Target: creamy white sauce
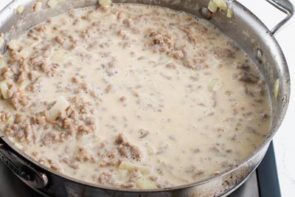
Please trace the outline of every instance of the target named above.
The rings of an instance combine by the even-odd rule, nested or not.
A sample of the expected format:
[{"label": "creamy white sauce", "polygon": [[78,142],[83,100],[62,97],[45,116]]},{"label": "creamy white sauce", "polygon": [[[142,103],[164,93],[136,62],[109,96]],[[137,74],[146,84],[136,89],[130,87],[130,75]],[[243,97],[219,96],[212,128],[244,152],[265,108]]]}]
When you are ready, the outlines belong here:
[{"label": "creamy white sauce", "polygon": [[[269,130],[271,118],[268,93],[254,65],[243,52],[218,30],[206,22],[184,13],[158,7],[126,4],[115,4],[107,9],[101,8],[89,8],[73,10],[69,13],[55,17],[37,26],[10,43],[10,52],[4,55],[8,66],[16,68],[10,71],[12,76],[3,77],[2,81],[12,87],[16,87],[27,96],[28,104],[11,107],[14,102],[11,98],[0,101],[1,125],[8,136],[30,156],[45,165],[63,174],[92,183],[118,187],[148,189],[153,188],[162,188],[190,183],[218,174],[233,167],[246,158],[263,142]],[[71,105],[77,113],[74,119],[69,118],[71,128],[67,127],[64,122],[68,117],[67,111]],[[16,73],[21,71],[25,73],[24,81],[15,83]],[[32,69],[35,76],[34,80],[29,79],[29,73]],[[15,120],[16,112],[23,118],[20,122]],[[36,117],[44,117],[44,123],[40,120],[36,121]],[[124,137],[123,142],[118,141],[120,134]],[[81,111],[79,104],[86,108]]]}]

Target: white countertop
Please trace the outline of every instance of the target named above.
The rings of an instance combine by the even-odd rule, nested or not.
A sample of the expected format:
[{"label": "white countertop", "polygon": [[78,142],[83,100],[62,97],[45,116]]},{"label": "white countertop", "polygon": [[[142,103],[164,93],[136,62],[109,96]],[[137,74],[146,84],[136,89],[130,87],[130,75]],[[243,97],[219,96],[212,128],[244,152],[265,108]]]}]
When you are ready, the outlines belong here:
[{"label": "white countertop", "polygon": [[[278,132],[274,139],[275,150],[278,170],[279,179],[280,183],[281,193],[283,197],[291,197],[295,196],[295,16],[287,26],[277,33],[276,37],[280,44],[284,52],[289,65],[290,72],[291,76],[291,83],[294,84],[291,91],[292,93],[289,108],[286,116],[281,127]],[[238,0],[251,10],[262,19],[262,21],[266,24],[271,28],[281,19],[283,15],[278,11],[266,3],[266,1],[260,1]],[[0,8],[3,3],[10,0],[0,0]],[[291,0],[294,4],[295,4],[295,0]]]},{"label": "white countertop", "polygon": [[[275,137],[274,140],[276,157],[277,161],[278,171],[282,195],[284,197],[295,197],[295,18],[293,18],[289,25],[277,34],[277,38],[284,52],[289,66],[291,77],[291,97],[289,107],[285,118],[279,131]],[[295,1],[292,2],[295,3]]]}]

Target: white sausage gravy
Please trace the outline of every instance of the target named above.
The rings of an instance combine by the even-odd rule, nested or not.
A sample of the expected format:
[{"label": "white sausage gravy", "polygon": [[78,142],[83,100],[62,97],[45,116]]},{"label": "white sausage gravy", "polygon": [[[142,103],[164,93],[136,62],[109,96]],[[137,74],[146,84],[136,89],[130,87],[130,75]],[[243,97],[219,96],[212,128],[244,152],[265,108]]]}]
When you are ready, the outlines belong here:
[{"label": "white sausage gravy", "polygon": [[32,28],[8,44],[8,51],[0,57],[0,128],[8,138],[33,159],[59,173],[94,184],[126,188],[148,189],[172,187],[195,182],[218,174],[232,168],[251,155],[256,148],[262,144],[269,130],[271,122],[271,113],[268,91],[262,77],[248,56],[227,37],[207,22],[186,13],[159,7],[133,4],[114,4],[108,7],[88,8],[72,10],[67,13],[54,17]]}]

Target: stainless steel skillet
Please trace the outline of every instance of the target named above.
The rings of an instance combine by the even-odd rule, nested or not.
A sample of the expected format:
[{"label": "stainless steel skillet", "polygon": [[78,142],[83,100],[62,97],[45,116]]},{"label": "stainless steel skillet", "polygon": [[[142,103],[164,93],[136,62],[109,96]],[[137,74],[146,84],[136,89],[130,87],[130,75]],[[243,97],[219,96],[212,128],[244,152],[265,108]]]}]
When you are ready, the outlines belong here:
[{"label": "stainless steel skillet", "polygon": [[[114,2],[142,3],[169,7],[173,9],[182,10],[193,14],[199,17],[204,17],[214,24],[224,33],[236,42],[253,59],[264,76],[271,95],[272,112],[274,115],[272,118],[272,128],[264,143],[247,159],[239,165],[228,171],[216,176],[188,185],[182,185],[177,187],[153,190],[127,190],[94,185],[62,175],[37,163],[16,147],[5,137],[1,137],[0,142],[0,159],[26,184],[44,195],[53,196],[136,196],[168,196],[190,196],[224,196],[229,194],[247,179],[247,178],[259,164],[263,158],[270,142],[278,129],[284,117],[288,104],[290,93],[290,81],[288,67],[282,51],[275,38],[274,34],[290,19],[293,14],[293,6],[288,0],[267,0],[273,5],[288,16],[278,24],[273,30],[269,30],[261,21],[246,8],[237,2],[233,1],[231,5],[234,15],[232,18],[227,18],[224,13],[218,12],[212,15],[207,11],[208,0],[115,0]],[[41,22],[47,18],[64,12],[69,9],[94,5],[98,1],[94,0],[64,0],[62,3],[51,9],[47,8],[38,12],[33,11],[32,6],[35,1],[29,0],[14,0],[5,7],[0,13],[0,32],[4,32],[6,41],[16,36],[36,24]],[[20,5],[24,5],[26,9],[23,14],[19,14],[15,11]],[[5,50],[4,46],[1,50]]]}]

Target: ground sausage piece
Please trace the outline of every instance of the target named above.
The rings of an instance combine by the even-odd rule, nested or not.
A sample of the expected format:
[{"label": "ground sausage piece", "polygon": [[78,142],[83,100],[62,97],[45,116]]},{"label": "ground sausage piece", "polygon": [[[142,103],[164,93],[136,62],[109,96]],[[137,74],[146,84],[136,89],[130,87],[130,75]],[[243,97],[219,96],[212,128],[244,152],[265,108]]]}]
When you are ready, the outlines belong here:
[{"label": "ground sausage piece", "polygon": [[244,72],[240,72],[239,76],[238,74],[238,79],[243,82],[250,83],[257,83],[259,81],[259,77],[258,77],[252,73],[247,71],[242,71]]},{"label": "ground sausage piece", "polygon": [[119,153],[122,157],[129,158],[136,160],[140,160],[141,158],[141,154],[139,148],[135,146],[130,144],[125,138],[122,134],[120,134],[116,137],[115,142],[116,146],[117,144],[117,149]]},{"label": "ground sausage piece", "polygon": [[111,183],[112,175],[110,173],[104,172],[100,174],[97,180],[99,182],[97,183],[104,184],[110,184]]}]

